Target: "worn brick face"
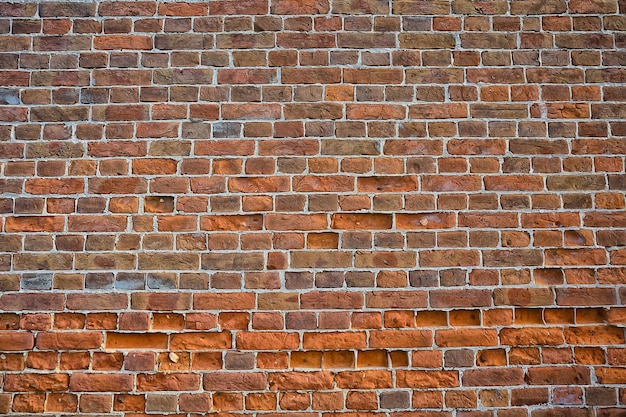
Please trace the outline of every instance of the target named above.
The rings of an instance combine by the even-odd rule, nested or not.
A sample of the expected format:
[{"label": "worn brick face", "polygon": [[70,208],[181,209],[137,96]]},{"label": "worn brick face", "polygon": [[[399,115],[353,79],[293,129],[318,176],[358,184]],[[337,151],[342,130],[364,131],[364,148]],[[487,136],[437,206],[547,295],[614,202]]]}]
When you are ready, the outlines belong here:
[{"label": "worn brick face", "polygon": [[208,413],[229,416],[308,417],[494,417],[623,416],[626,405],[626,197],[626,25],[624,0],[53,0],[0,0],[0,414],[10,416],[43,414],[189,417]]}]

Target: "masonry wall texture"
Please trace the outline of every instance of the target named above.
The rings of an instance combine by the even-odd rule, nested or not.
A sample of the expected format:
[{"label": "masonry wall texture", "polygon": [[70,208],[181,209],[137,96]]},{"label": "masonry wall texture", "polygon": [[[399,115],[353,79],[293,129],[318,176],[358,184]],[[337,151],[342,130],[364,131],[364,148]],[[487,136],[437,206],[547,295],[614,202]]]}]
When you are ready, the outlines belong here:
[{"label": "masonry wall texture", "polygon": [[0,292],[0,414],[141,416],[252,415],[263,417],[614,417],[626,415],[626,227],[624,158],[626,154],[626,0],[214,0],[201,2],[0,2]]}]

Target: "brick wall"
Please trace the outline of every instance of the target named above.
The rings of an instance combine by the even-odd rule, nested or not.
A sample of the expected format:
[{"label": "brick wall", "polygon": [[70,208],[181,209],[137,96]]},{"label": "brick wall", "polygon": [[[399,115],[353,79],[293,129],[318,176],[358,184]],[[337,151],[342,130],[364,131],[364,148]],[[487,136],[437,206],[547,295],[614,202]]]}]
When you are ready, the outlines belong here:
[{"label": "brick wall", "polygon": [[314,417],[500,417],[623,416],[626,402],[626,285],[626,230],[624,158],[626,154],[626,24],[624,0],[217,0],[201,2],[0,2],[0,289],[0,414],[162,415],[193,416],[203,414]]}]

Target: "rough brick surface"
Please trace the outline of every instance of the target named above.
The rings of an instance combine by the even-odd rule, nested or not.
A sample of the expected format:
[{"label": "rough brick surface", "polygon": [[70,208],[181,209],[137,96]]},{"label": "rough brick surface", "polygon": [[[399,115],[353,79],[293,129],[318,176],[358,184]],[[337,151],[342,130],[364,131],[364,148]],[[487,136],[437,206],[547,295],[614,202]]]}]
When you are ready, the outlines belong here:
[{"label": "rough brick surface", "polygon": [[626,199],[626,1],[616,0],[315,0],[0,1],[0,415],[228,416],[293,417],[491,417],[624,416],[626,405]]}]

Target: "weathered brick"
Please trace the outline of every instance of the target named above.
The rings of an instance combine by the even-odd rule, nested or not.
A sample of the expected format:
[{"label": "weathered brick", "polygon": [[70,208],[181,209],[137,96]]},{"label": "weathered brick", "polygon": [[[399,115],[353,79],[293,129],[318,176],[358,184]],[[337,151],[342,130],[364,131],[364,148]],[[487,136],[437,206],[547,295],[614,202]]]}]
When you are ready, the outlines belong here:
[{"label": "weathered brick", "polygon": [[24,373],[22,374],[11,374],[6,376],[4,382],[4,389],[8,392],[26,392],[39,391],[60,392],[68,390],[70,378],[68,374],[58,373]]},{"label": "weathered brick", "polygon": [[606,251],[600,249],[550,249],[546,251],[546,265],[602,265],[607,263]]},{"label": "weathered brick", "polygon": [[269,373],[268,380],[270,389],[275,390],[321,390],[333,388],[334,382],[332,373],[328,371],[306,372],[295,372],[275,372]]},{"label": "weathered brick", "polygon": [[546,1],[528,0],[520,0],[511,5],[511,14],[527,14],[532,15],[536,14],[540,15],[543,14],[556,14],[565,12],[567,9],[566,1],[562,0],[550,0]]},{"label": "weathered brick", "polygon": [[64,226],[64,222],[62,217],[54,216],[25,216],[21,217],[7,217],[5,225],[5,232],[55,232],[62,231]]},{"label": "weathered brick", "polygon": [[509,7],[506,1],[497,0],[495,1],[454,0],[453,0],[452,3],[452,11],[455,13],[467,15],[479,15],[506,14]]},{"label": "weathered brick", "polygon": [[38,334],[37,339],[37,348],[44,350],[79,350],[96,349],[100,348],[103,342],[102,332],[83,332],[78,334],[59,332],[43,332]]},{"label": "weathered brick", "polygon": [[547,288],[508,288],[506,289],[496,289],[494,293],[494,304],[499,305],[503,305],[530,306],[534,305],[545,306],[550,305],[554,303],[554,292]]},{"label": "weathered brick", "polygon": [[330,9],[330,5],[328,0],[308,0],[297,2],[290,0],[271,0],[271,13],[279,15],[292,15],[290,14],[298,15],[321,14],[326,14]]},{"label": "weathered brick", "polygon": [[435,0],[431,1],[419,0],[399,0],[392,4],[392,13],[401,15],[405,14],[432,15],[448,14],[450,11],[450,3],[446,0]]},{"label": "weathered brick", "polygon": [[0,337],[0,348],[4,351],[22,351],[31,350],[34,346],[34,338],[32,333],[24,332],[4,332]]},{"label": "weathered brick", "polygon": [[138,266],[140,270],[197,270],[200,262],[200,258],[198,254],[184,254],[168,253],[150,254],[147,253],[138,255]]},{"label": "weathered brick", "polygon": [[77,3],[69,2],[49,2],[40,4],[39,11],[40,16],[45,17],[63,17],[67,16],[76,17],[84,17],[95,16],[96,12],[96,4]]},{"label": "weathered brick", "polygon": [[499,336],[502,343],[515,346],[555,345],[559,345],[563,343],[564,339],[562,330],[557,328],[553,329],[534,328],[528,328],[526,329],[502,329]]},{"label": "weathered brick", "polygon": [[209,3],[209,13],[212,15],[259,15],[266,14],[268,11],[267,2],[258,0],[245,0],[241,1],[237,0],[221,0]]},{"label": "weathered brick", "polygon": [[460,386],[458,371],[452,371],[448,370],[442,371],[406,370],[399,370],[396,375],[397,381],[396,383],[398,387],[407,388],[450,388]]},{"label": "weathered brick", "polygon": [[204,378],[203,384],[204,390],[221,391],[250,391],[263,390],[266,386],[266,374],[259,372],[252,373],[248,372],[243,372],[239,373],[233,372],[228,372],[226,373],[213,373],[210,378]]},{"label": "weathered brick", "polygon": [[125,294],[68,294],[67,299],[67,307],[72,310],[89,310],[93,309],[100,310],[115,310],[126,309],[128,306],[128,296]]},{"label": "weathered brick", "polygon": [[171,311],[176,310],[190,310],[192,298],[190,294],[153,293],[133,293],[131,296],[131,308],[135,310]]},{"label": "weathered brick", "polygon": [[[303,48],[307,49],[328,48],[332,48],[336,46],[335,36],[333,34],[319,33],[313,33],[309,34],[305,33],[300,34],[292,33],[294,34],[280,33],[276,35],[276,45],[285,48]],[[273,44],[269,45],[273,47]]]},{"label": "weathered brick", "polygon": [[175,373],[160,373],[158,374],[141,374],[137,375],[137,390],[141,392],[166,391],[192,391],[200,389],[200,375],[195,374]]},{"label": "weathered brick", "polygon": [[438,267],[445,266],[471,266],[479,264],[479,255],[477,251],[469,250],[431,250],[420,252],[418,256],[420,266]]},{"label": "weathered brick", "polygon": [[197,333],[179,334],[171,336],[170,345],[172,349],[189,350],[215,350],[229,348],[231,347],[231,335],[227,332],[212,332],[208,333]]},{"label": "weathered brick", "polygon": [[72,261],[72,254],[31,254],[25,253],[23,254],[16,254],[13,258],[13,266],[15,270],[66,270],[71,267]]},{"label": "weathered brick", "polygon": [[468,386],[509,386],[522,385],[524,382],[524,373],[522,369],[517,368],[503,369],[473,369],[465,371],[463,377],[463,383]]},{"label": "weathered brick", "polygon": [[370,337],[370,347],[377,348],[387,347],[398,348],[410,348],[431,346],[432,342],[432,332],[428,330],[372,330]]},{"label": "weathered brick", "polygon": [[298,334],[294,333],[270,332],[255,333],[251,332],[239,332],[236,337],[236,345],[238,349],[247,350],[292,350],[297,349],[300,344],[300,339]]},{"label": "weathered brick", "polygon": [[84,373],[73,373],[70,378],[70,389],[77,392],[97,392],[101,391],[110,392],[127,392],[132,389],[133,379],[131,375],[90,374]]},{"label": "weathered brick", "polygon": [[215,253],[213,254],[202,254],[202,268],[212,270],[262,270],[264,265],[264,256],[260,253],[249,253],[244,255],[235,253]]},{"label": "weathered brick", "polygon": [[98,14],[102,16],[151,16],[155,14],[156,10],[156,3],[149,1],[128,2],[124,1],[109,1],[103,2],[98,6]]}]

